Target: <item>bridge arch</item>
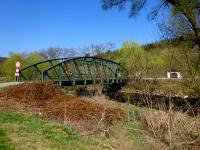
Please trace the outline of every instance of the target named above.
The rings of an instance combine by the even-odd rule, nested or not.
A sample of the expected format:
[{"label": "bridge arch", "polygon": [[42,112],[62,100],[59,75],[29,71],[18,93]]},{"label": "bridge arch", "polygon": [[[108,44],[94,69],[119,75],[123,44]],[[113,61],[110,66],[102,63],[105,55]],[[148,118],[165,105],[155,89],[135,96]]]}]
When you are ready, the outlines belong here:
[{"label": "bridge arch", "polygon": [[[126,82],[127,76],[128,74],[126,70],[123,66],[118,63],[108,60],[100,58],[94,57],[77,57],[73,58],[69,58],[55,59],[51,61],[56,61],[54,65],[52,65],[49,67],[39,71],[35,66],[40,64],[44,64],[44,62],[41,62],[23,69],[23,70],[20,71],[20,75],[23,79],[28,80],[30,80],[22,73],[29,70],[31,69],[29,68],[35,68],[34,71],[38,70],[40,77],[36,76],[38,80],[47,81],[52,81],[57,83],[61,86],[74,85],[83,85],[101,83],[121,83]],[[50,61],[45,61],[48,62]]]},{"label": "bridge arch", "polygon": [[53,66],[61,62],[71,58],[72,57],[68,57],[66,58],[57,58],[45,60],[31,65],[26,67],[21,70],[20,70],[19,74],[20,72],[20,79],[23,80],[29,80],[27,81],[34,80],[41,80],[42,73],[45,69],[49,69],[48,68]]}]

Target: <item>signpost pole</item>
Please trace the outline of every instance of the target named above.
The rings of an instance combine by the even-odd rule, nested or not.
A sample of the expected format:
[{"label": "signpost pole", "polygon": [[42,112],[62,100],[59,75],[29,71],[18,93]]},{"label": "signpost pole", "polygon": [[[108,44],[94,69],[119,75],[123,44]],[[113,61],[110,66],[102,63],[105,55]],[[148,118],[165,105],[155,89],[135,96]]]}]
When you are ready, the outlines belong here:
[{"label": "signpost pole", "polygon": [[20,69],[21,64],[18,60],[16,63],[16,71],[15,72],[16,82],[18,82],[18,80]]}]

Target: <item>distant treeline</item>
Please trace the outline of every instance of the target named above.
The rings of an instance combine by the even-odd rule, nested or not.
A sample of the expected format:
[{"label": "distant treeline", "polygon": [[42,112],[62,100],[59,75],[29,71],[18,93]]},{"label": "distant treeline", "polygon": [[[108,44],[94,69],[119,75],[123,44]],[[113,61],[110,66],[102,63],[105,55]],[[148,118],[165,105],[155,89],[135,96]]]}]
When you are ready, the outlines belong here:
[{"label": "distant treeline", "polygon": [[0,63],[6,62],[5,61],[9,58],[4,57],[0,57]]}]

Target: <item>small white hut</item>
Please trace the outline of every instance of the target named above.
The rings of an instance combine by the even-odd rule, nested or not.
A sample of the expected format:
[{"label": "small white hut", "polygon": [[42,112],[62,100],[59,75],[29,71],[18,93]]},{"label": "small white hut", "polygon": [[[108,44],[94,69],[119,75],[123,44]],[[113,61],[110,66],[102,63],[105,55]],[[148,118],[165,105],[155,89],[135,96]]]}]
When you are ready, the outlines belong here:
[{"label": "small white hut", "polygon": [[174,69],[173,69],[169,71],[167,71],[167,78],[170,79],[182,79],[182,77],[181,72]]}]

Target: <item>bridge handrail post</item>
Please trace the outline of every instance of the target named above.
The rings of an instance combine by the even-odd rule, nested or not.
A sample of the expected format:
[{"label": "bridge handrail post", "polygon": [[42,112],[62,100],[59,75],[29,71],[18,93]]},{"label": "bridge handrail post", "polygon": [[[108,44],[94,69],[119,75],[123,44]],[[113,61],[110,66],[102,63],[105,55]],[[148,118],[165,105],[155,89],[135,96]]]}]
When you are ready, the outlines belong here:
[{"label": "bridge handrail post", "polygon": [[118,68],[116,68],[116,83],[118,83],[119,82],[118,77]]},{"label": "bridge handrail post", "polygon": [[114,64],[111,64],[111,68],[113,68],[112,83],[116,82],[115,81],[116,66]]},{"label": "bridge handrail post", "polygon": [[59,67],[60,72],[59,75],[59,85],[61,88],[62,84],[62,66],[61,68],[62,63]]},{"label": "bridge handrail post", "polygon": [[[109,74],[109,72],[106,72],[107,84],[109,84],[109,79],[110,81],[109,77],[110,79]],[[106,64],[107,65],[108,65],[107,61]]]},{"label": "bridge handrail post", "polygon": [[84,81],[84,85],[87,85],[87,79],[88,73],[86,65],[86,60],[84,58],[84,65],[83,63],[84,69],[84,75],[85,73]]},{"label": "bridge handrail post", "polygon": [[37,73],[36,68],[38,66],[34,66],[33,75],[33,79],[34,81],[37,77]]},{"label": "bridge handrail post", "polygon": [[75,67],[76,69],[75,64],[76,63],[73,63],[73,67],[72,76],[72,84],[73,86],[76,85],[75,77],[76,75]]},{"label": "bridge handrail post", "polygon": [[103,76],[103,63],[101,59],[101,84],[103,84],[103,79],[104,81]]},{"label": "bridge handrail post", "polygon": [[45,81],[46,72],[44,70],[42,73],[42,82],[46,82]]},{"label": "bridge handrail post", "polygon": [[96,67],[95,58],[93,58],[93,72],[94,70],[93,75],[93,84],[97,83],[96,82]]}]

